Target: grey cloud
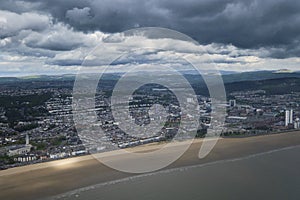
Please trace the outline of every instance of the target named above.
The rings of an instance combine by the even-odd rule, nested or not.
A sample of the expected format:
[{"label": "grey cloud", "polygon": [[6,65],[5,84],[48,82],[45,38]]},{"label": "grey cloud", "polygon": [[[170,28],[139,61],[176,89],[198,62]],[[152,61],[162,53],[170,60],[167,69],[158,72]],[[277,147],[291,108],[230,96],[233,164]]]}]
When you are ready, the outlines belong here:
[{"label": "grey cloud", "polygon": [[29,47],[33,48],[37,48],[46,49],[54,51],[67,51],[80,47],[85,46],[85,35],[81,33],[77,32],[75,32],[60,24],[58,24],[41,33],[34,32],[24,39],[24,43]]},{"label": "grey cloud", "polygon": [[83,60],[67,59],[63,60],[52,60],[46,61],[46,64],[54,65],[65,66],[81,66],[83,61]]},{"label": "grey cloud", "polygon": [[20,14],[15,13],[6,11],[1,11],[0,9],[0,38],[3,38],[17,35],[20,31],[27,30],[41,31],[47,28],[48,28],[51,23],[51,18],[50,20],[49,16],[37,14],[38,13],[28,13],[28,12]]},{"label": "grey cloud", "polygon": [[33,10],[38,9],[41,5],[41,3],[37,2],[28,1],[16,0],[0,0],[0,6],[1,10],[14,11],[12,12],[18,13],[29,12]]},{"label": "grey cloud", "polygon": [[[53,51],[66,51],[74,49],[80,47],[85,47],[89,41],[88,35],[78,31],[74,31],[72,27],[66,26],[65,24],[58,22],[54,22],[52,18],[49,14],[45,14],[33,12],[27,12],[19,14],[13,12],[0,10],[0,48],[4,49],[7,51],[14,49],[19,52],[21,46],[26,48],[30,53],[35,49],[43,49]],[[28,52],[24,52],[25,54]]]},{"label": "grey cloud", "polygon": [[95,1],[91,0],[76,1],[64,0],[41,1],[33,0],[31,2],[40,3],[40,9],[51,14],[57,19],[69,24],[78,30],[87,31],[100,30],[106,32],[118,32],[139,26],[160,26],[174,29],[185,33],[198,40],[201,44],[217,43],[232,44],[238,47],[245,48],[258,48],[264,46],[270,47],[284,45],[298,44],[300,32],[300,2],[296,0],[246,0],[242,1],[232,0],[205,0],[201,1],[197,0],[178,1],[170,0],[151,0],[143,1],[129,0],[125,1],[121,0],[112,1],[108,0]]},{"label": "grey cloud", "polygon": [[74,23],[82,24],[86,24],[89,23],[92,18],[91,15],[90,10],[91,12],[91,8],[87,7],[85,7],[81,9],[79,8],[73,8],[72,10],[68,10],[66,13],[66,18],[73,22]]},{"label": "grey cloud", "polygon": [[[76,30],[87,32],[98,30],[111,33],[119,32],[136,27],[159,26],[174,29],[182,32],[192,37],[197,40],[202,44],[218,43],[227,44],[232,44],[237,47],[247,49],[252,49],[269,48],[278,50],[272,51],[268,56],[279,58],[295,56],[299,56],[300,52],[298,46],[300,46],[300,1],[296,0],[244,0],[240,1],[236,0],[188,0],[184,1],[164,0],[114,0],[116,1],[106,0],[97,1],[91,0],[53,0],[49,1],[35,0],[28,0],[27,5],[19,6],[4,4],[0,6],[1,8],[17,12],[30,9],[28,2],[32,3],[31,10],[36,11],[50,13],[54,19],[70,25]],[[9,0],[11,3],[16,1]]]},{"label": "grey cloud", "polygon": [[[7,52],[13,54],[18,54],[24,56],[43,57],[54,57],[56,53],[50,50],[37,48],[31,48],[29,47],[23,42],[25,38],[29,36],[34,33],[36,33],[31,30],[23,30],[14,36],[8,37],[1,40],[0,41],[0,46],[0,51],[5,52]],[[3,42],[1,42],[1,41],[5,41]]]}]

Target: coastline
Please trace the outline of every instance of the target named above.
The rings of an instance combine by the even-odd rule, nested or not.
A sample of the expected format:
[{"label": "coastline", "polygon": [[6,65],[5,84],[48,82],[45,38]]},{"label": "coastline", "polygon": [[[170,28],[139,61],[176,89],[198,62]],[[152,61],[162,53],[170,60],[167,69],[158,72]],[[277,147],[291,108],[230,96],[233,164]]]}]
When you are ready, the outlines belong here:
[{"label": "coastline", "polygon": [[[0,171],[0,186],[1,190],[0,199],[38,199],[42,197],[48,197],[56,195],[80,188],[101,183],[120,179],[132,176],[132,174],[124,173],[116,171],[105,166],[95,159],[92,155],[83,156],[37,164],[9,169]],[[300,144],[300,130],[293,132],[265,135],[252,137],[232,138],[221,138],[211,153],[203,159],[198,159],[198,152],[203,139],[195,139],[193,143],[181,158],[166,168],[169,169],[206,163],[227,159],[233,159],[282,148],[298,145]],[[149,144],[144,146],[140,146],[129,149],[129,151],[140,152],[154,150],[165,144]],[[106,152],[106,156],[116,156],[114,152]],[[180,145],[180,141],[175,145]]]},{"label": "coastline", "polygon": [[[40,169],[63,164],[68,163],[78,162],[95,158],[96,157],[90,154],[86,154],[84,155],[74,156],[63,158],[34,163],[26,165],[22,165],[14,167],[3,169],[0,170],[0,177],[5,175],[6,174],[11,174],[20,172],[28,170],[31,171],[36,169]],[[160,142],[154,142],[137,146],[125,148],[125,150],[129,151],[130,152],[142,152],[153,151],[168,143],[168,141],[162,141]],[[294,130],[290,130],[288,131],[272,132],[264,134],[254,135],[242,135],[224,136],[220,136],[218,140],[224,139],[239,138],[246,138],[253,137],[266,136],[280,134],[284,134],[294,132],[298,132]],[[107,154],[109,155],[114,152],[119,151],[117,150],[113,150],[111,151],[98,153],[97,155],[101,157],[101,153],[103,155]],[[194,138],[192,143],[201,143],[204,139],[205,138]],[[185,140],[183,141],[177,141],[173,142],[175,145],[178,144],[180,145],[181,143],[191,141],[189,140]],[[9,173],[4,173],[3,171],[7,172]],[[61,162],[63,161],[68,161],[66,162]]]},{"label": "coastline", "polygon": [[[258,199],[274,199],[279,200],[288,198],[291,199],[298,199],[300,193],[299,188],[300,181],[299,174],[300,160],[296,159],[300,151],[300,145],[278,149],[251,155],[239,158],[220,160],[197,165],[168,169],[145,174],[142,174],[89,186],[73,190],[47,199],[62,199],[66,200],[71,199],[85,200],[104,199],[143,199],[147,200],[160,199],[171,199],[175,200],[188,199],[199,199],[200,195],[204,199],[216,200],[223,199],[243,199],[247,200]],[[128,191],[135,191],[129,195]],[[167,193],[164,191],[172,191],[172,193]],[[251,187],[251,193],[247,192]]]}]

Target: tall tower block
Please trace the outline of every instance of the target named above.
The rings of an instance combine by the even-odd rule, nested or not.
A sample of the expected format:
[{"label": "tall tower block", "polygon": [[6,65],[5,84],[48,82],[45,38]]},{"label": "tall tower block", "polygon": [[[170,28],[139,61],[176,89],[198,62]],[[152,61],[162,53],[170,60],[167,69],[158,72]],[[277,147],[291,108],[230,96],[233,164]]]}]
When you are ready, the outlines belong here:
[{"label": "tall tower block", "polygon": [[293,122],[293,109],[291,109],[289,115],[290,113],[289,119],[289,123],[292,124]]},{"label": "tall tower block", "polygon": [[29,144],[29,137],[27,133],[26,135],[26,146],[30,145]]},{"label": "tall tower block", "polygon": [[290,112],[291,111],[287,110],[285,112],[285,126],[288,126],[290,119],[289,121],[290,116]]}]

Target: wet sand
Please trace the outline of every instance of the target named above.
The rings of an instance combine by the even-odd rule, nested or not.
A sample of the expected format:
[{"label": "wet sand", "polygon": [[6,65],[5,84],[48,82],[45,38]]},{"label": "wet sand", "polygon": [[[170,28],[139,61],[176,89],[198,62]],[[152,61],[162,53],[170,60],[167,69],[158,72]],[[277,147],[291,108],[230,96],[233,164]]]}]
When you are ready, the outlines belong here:
[{"label": "wet sand", "polygon": [[[56,195],[80,188],[101,183],[133,176],[133,174],[119,172],[109,168],[100,163],[91,156],[82,156],[84,157],[73,158],[33,165],[21,167],[0,171],[0,199],[21,199],[25,200],[30,199],[39,199]],[[240,138],[226,138],[219,140],[212,152],[208,156],[203,159],[198,159],[198,152],[203,140],[195,140],[189,149],[183,156],[167,168],[174,168],[202,164],[222,160],[237,158],[282,148],[293,146],[300,145],[300,131],[292,132],[279,134]],[[153,150],[157,148],[162,144],[149,145],[132,149],[139,152]],[[113,152],[107,154],[113,156]]]}]

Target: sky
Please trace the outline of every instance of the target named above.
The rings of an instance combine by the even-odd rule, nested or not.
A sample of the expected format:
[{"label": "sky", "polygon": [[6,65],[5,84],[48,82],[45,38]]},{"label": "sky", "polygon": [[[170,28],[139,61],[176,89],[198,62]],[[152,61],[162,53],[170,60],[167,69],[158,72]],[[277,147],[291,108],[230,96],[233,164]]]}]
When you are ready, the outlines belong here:
[{"label": "sky", "polygon": [[[282,69],[299,70],[300,56],[300,0],[294,0],[189,0],[182,1],[172,0],[29,0],[25,1],[17,0],[0,0],[0,76],[23,76],[39,74],[63,74],[76,73],[84,60],[95,47],[100,48],[108,38],[114,38],[118,43],[118,51],[122,51],[124,44],[141,48],[145,42],[154,43],[167,49],[178,51],[183,54],[198,55],[199,51],[209,56],[219,70],[234,71],[275,70]],[[171,39],[149,39],[146,35],[125,37],[121,32],[138,27],[161,27],[178,31],[196,40],[199,44],[193,45]],[[143,56],[143,61],[147,62],[147,59],[158,59],[162,57],[162,51],[155,51],[150,54],[146,52]],[[120,61],[119,66],[128,64]],[[102,56],[105,57],[105,50]]]}]

